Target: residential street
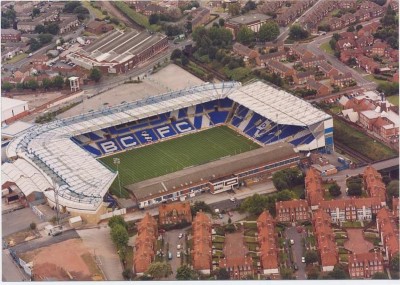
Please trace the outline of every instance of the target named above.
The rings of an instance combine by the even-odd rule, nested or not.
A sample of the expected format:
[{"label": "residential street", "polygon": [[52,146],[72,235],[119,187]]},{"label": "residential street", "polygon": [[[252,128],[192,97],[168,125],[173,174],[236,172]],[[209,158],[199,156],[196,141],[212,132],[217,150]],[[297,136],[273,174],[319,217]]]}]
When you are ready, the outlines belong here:
[{"label": "residential street", "polygon": [[302,258],[304,255],[302,243],[302,238],[305,238],[306,234],[305,235],[304,231],[301,233],[296,232],[296,227],[291,227],[287,228],[285,232],[286,238],[288,241],[292,239],[294,241],[294,245],[291,245],[291,246],[293,253],[293,259],[297,265],[298,269],[295,273],[296,279],[300,280],[304,280],[307,279],[306,270],[306,264],[302,262]]}]

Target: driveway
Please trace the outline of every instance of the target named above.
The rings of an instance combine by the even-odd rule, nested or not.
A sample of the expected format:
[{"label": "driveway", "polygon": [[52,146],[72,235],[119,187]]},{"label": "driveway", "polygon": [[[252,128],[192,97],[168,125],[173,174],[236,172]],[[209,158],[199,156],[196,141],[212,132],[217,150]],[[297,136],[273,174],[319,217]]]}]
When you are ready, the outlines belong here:
[{"label": "driveway", "polygon": [[24,273],[22,269],[17,266],[10,255],[9,251],[7,250],[3,250],[2,253],[2,269],[3,267],[2,276],[2,282],[7,282],[26,281],[30,279],[30,277]]},{"label": "driveway", "polygon": [[295,271],[295,275],[298,280],[303,280],[307,279],[306,272],[306,264],[301,261],[302,256],[304,256],[303,248],[302,243],[302,238],[306,238],[306,234],[304,232],[300,233],[297,232],[296,227],[290,227],[285,230],[285,235],[287,240],[293,239],[294,241],[294,245],[290,246],[292,247],[293,257],[294,262],[296,263],[298,267],[298,271]]},{"label": "driveway", "polygon": [[[169,231],[164,234],[165,244],[165,246],[168,242],[169,248],[169,252],[171,252],[172,256],[172,260],[169,260],[173,273],[165,280],[175,280],[176,273],[177,269],[181,266],[181,259],[183,254],[186,249],[184,240],[185,236],[180,239],[179,238],[179,234],[181,233],[185,233],[186,229],[179,229],[177,230],[173,230]],[[181,253],[181,257],[177,259],[177,252],[180,251]],[[181,245],[181,249],[179,251],[177,248],[178,243],[179,244]]]},{"label": "driveway", "polygon": [[124,280],[122,274],[123,269],[119,257],[113,244],[110,237],[110,229],[108,226],[104,227],[105,226],[98,228],[77,230],[78,235],[80,236],[84,244],[87,248],[95,257],[97,262],[103,271],[107,281],[120,281]]},{"label": "driveway", "polygon": [[25,208],[20,210],[15,211],[2,215],[2,238],[16,232],[24,230],[28,228],[32,222],[38,224],[42,222],[37,215],[33,213],[33,211],[29,208]]}]

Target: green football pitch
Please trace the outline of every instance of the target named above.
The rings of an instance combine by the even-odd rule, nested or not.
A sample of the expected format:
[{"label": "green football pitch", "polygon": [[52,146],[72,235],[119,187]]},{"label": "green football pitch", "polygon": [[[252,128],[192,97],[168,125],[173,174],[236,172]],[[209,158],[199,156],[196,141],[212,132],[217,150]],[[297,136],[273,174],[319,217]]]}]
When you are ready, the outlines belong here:
[{"label": "green football pitch", "polygon": [[[119,158],[120,162],[119,167],[121,187],[145,180],[181,170],[187,167],[204,164],[222,157],[233,155],[259,148],[260,146],[247,138],[225,126],[220,126],[195,133],[189,134],[173,139],[134,149],[99,159],[110,168],[116,170],[116,166],[113,162],[113,158]],[[109,190],[114,194],[119,195],[118,179],[116,179]],[[122,196],[127,196],[126,191],[122,189]]]}]

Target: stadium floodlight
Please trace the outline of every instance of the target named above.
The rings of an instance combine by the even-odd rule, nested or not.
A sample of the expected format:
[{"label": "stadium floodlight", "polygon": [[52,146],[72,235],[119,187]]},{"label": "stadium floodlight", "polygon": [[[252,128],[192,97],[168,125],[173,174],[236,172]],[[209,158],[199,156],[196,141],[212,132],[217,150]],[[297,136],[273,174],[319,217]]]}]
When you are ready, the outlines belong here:
[{"label": "stadium floodlight", "polygon": [[121,186],[119,171],[120,158],[113,158],[113,162],[117,167],[117,172],[119,187],[120,196],[122,197]]}]

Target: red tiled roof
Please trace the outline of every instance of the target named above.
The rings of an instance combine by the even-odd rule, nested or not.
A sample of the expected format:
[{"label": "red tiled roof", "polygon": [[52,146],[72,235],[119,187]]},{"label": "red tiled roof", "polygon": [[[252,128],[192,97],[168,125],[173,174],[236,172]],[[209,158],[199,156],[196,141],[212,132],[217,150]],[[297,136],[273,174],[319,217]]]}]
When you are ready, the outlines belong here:
[{"label": "red tiled roof", "polygon": [[176,217],[177,221],[175,222],[180,222],[181,219],[185,219],[187,222],[191,222],[192,218],[190,206],[190,202],[177,202],[179,203],[164,204],[160,205],[159,208],[159,219],[160,223],[169,217],[169,218]]},{"label": "red tiled roof", "polygon": [[157,223],[155,219],[147,212],[145,216],[137,225],[138,235],[136,239],[135,244],[134,265],[135,273],[142,273],[146,271],[151,263],[155,255],[155,243],[157,239],[158,232],[157,231]]},{"label": "red tiled roof", "polygon": [[273,218],[268,211],[264,211],[257,220],[258,238],[260,245],[261,250],[261,254],[260,258],[263,269],[278,269],[278,255],[276,239],[275,230],[275,223]]},{"label": "red tiled roof", "polygon": [[399,233],[398,224],[396,223],[394,218],[387,208],[382,208],[377,215],[377,222],[379,231],[382,235],[383,240],[384,244],[388,249],[389,257],[391,257],[397,252],[399,252]]},{"label": "red tiled roof", "polygon": [[370,165],[365,168],[364,173],[364,179],[367,191],[371,197],[379,197],[383,203],[386,199],[386,189],[385,185],[382,180],[382,177],[376,169],[375,169]]},{"label": "red tiled roof", "polygon": [[211,222],[209,218],[206,214],[202,212],[198,212],[193,220],[192,226],[193,230],[193,240],[192,261],[193,261],[192,265],[195,270],[211,270],[212,252],[211,229]]},{"label": "red tiled roof", "polygon": [[322,186],[321,177],[319,173],[313,168],[310,168],[307,173],[305,178],[306,196],[311,206],[320,204],[319,203],[319,202],[324,200],[323,196],[324,194],[324,190]]}]

